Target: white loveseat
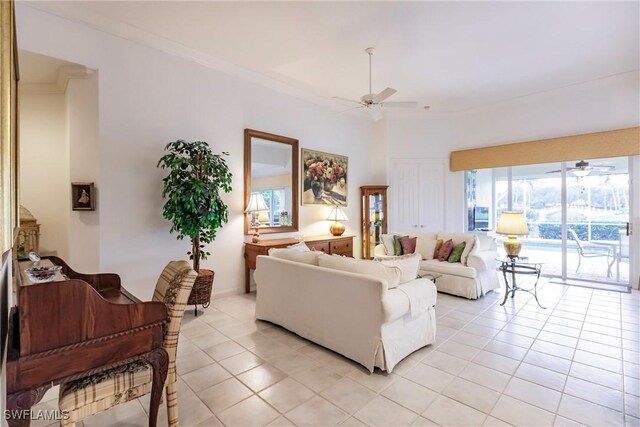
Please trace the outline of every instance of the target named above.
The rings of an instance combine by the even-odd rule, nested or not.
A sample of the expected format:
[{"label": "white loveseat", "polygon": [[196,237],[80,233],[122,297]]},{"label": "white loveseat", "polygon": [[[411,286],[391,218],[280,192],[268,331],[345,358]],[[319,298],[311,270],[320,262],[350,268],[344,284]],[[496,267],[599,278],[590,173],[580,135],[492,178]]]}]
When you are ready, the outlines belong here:
[{"label": "white loveseat", "polygon": [[[491,237],[466,233],[397,233],[395,234],[417,237],[416,253],[423,247],[431,247],[427,241],[446,240],[451,239],[455,245],[466,241],[465,250],[462,255],[461,262],[450,263],[446,261],[439,261],[433,257],[433,253],[421,254],[423,260],[420,263],[420,275],[442,275],[435,281],[438,291],[471,299],[476,299],[500,286],[496,268],[497,247],[494,239]],[[375,256],[383,258],[389,256],[384,246],[380,244],[375,247]]]},{"label": "white loveseat", "polygon": [[[256,318],[277,324],[299,335],[361,364],[372,372],[375,367],[391,372],[396,364],[413,352],[435,341],[435,306],[437,295],[436,287],[427,279],[416,279],[390,290],[385,278],[339,270],[270,256],[259,256],[254,276],[257,289]],[[322,265],[335,265],[337,257],[353,263],[357,260],[322,254],[318,263]]]}]

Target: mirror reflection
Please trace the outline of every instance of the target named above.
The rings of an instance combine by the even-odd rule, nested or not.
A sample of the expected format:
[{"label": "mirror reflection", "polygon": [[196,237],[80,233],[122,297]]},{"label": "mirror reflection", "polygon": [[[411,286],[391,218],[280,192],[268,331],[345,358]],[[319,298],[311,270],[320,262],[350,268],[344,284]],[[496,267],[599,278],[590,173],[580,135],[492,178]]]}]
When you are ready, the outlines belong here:
[{"label": "mirror reflection", "polygon": [[271,233],[298,231],[298,140],[254,130],[245,129],[245,234],[250,234]]},{"label": "mirror reflection", "polygon": [[252,138],[251,143],[252,160],[251,165],[251,198],[257,198],[260,210],[251,211],[251,228],[291,226],[292,198],[292,146],[258,138]]}]

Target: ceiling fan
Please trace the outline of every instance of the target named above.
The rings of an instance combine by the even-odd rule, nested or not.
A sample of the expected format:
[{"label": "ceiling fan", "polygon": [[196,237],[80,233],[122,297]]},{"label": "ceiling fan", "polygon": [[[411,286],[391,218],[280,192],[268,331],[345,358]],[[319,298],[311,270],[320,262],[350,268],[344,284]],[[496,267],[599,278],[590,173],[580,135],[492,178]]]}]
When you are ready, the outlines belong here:
[{"label": "ceiling fan", "polygon": [[[589,162],[581,160],[575,163],[575,167],[567,168],[567,171],[571,172],[577,177],[581,178],[587,176],[593,171],[606,172],[615,169],[615,167],[610,165],[596,165],[590,166]],[[557,173],[562,171],[560,170],[556,170],[552,171],[548,171],[547,173]]]},{"label": "ceiling fan", "polygon": [[369,93],[362,96],[359,101],[338,97],[332,97],[335,99],[359,105],[344,111],[346,111],[365,108],[371,116],[373,120],[378,120],[382,119],[382,108],[416,108],[419,102],[383,102],[388,98],[395,94],[398,90],[388,87],[377,94],[372,93],[372,59],[374,48],[370,47],[364,50],[369,56]]}]

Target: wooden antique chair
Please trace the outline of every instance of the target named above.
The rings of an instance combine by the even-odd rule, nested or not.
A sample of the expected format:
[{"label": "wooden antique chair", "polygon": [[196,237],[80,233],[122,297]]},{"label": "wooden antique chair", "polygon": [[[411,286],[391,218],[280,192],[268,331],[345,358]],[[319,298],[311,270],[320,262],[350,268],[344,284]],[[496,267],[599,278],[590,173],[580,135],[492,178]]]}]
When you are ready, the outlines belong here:
[{"label": "wooden antique chair", "polygon": [[[577,251],[579,256],[578,263],[576,270],[577,273],[580,267],[582,258],[587,258],[606,257],[608,266],[607,277],[610,277],[611,273],[611,266],[613,262],[609,263],[609,258],[612,257],[612,250],[611,248],[597,247],[589,245],[584,245],[582,241],[579,238],[577,234],[574,229],[569,229],[568,231],[572,238],[576,242],[577,246]],[[607,251],[602,251],[603,248]]]},{"label": "wooden antique chair", "polygon": [[[127,402],[151,392],[153,376],[151,366],[140,360],[124,366],[60,385],[59,410],[68,412],[69,418],[61,422],[62,426],[72,425],[90,416],[106,410],[121,403]],[[166,385],[167,406],[169,427],[179,426],[178,418],[177,397],[175,388],[176,376],[176,353],[180,326],[189,295],[197,274],[186,261],[172,261],[166,266],[158,280],[153,296],[153,301],[165,302],[168,312],[169,320],[164,330],[164,339],[163,346],[169,357],[169,364]]]}]

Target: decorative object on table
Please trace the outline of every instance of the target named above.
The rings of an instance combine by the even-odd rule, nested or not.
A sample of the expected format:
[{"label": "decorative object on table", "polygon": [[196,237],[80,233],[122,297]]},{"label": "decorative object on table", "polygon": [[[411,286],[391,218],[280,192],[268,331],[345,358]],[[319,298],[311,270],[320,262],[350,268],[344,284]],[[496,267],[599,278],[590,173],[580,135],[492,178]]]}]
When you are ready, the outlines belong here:
[{"label": "decorative object on table", "polygon": [[93,182],[75,182],[71,184],[72,186],[72,210],[88,210],[92,211],[95,210],[95,204],[96,200],[95,187]]},{"label": "decorative object on table", "polygon": [[183,140],[177,140],[166,145],[165,150],[169,152],[160,158],[157,167],[169,170],[169,174],[163,180],[162,196],[166,201],[163,208],[163,218],[172,221],[170,232],[176,232],[179,240],[189,237],[192,247],[188,254],[193,264],[193,268],[198,274],[187,303],[195,306],[194,313],[197,317],[197,305],[202,304],[203,308],[209,307],[214,277],[214,271],[200,268],[200,260],[206,260],[211,253],[204,250],[205,244],[215,241],[217,230],[228,221],[228,209],[220,195],[221,190],[226,193],[231,191],[232,175],[224,158],[229,153],[214,154],[208,144],[203,141],[188,142]]},{"label": "decorative object on table", "polygon": [[42,266],[44,267],[34,267],[26,269],[25,272],[33,283],[42,283],[52,281],[58,273],[62,270],[62,266],[54,266],[48,267]]},{"label": "decorative object on table", "polygon": [[260,241],[260,236],[259,232],[260,222],[259,214],[262,212],[268,212],[269,209],[266,203],[262,194],[258,193],[253,193],[251,197],[248,205],[244,212],[251,215],[251,227],[255,229],[252,238],[252,242],[256,243]]},{"label": "decorative object on table", "polygon": [[360,187],[361,193],[361,220],[362,228],[361,232],[362,238],[362,258],[367,259],[372,259],[375,255],[375,248],[378,244],[383,243],[382,236],[387,234],[387,185],[369,185]]},{"label": "decorative object on table", "polygon": [[39,255],[34,251],[30,251],[32,252],[29,252],[28,257],[31,262],[36,263],[40,261],[41,259]]},{"label": "decorative object on table", "polygon": [[521,235],[528,235],[529,232],[524,213],[521,211],[503,211],[499,217],[496,233],[508,236],[504,243],[504,247],[508,257],[513,258],[517,257],[521,250],[521,243],[516,236]]},{"label": "decorative object on table", "polygon": [[17,235],[14,246],[14,252],[17,256],[17,259],[26,258],[30,251],[39,251],[39,245],[40,225],[38,224],[36,219],[30,211],[21,205],[20,206],[20,221]]},{"label": "decorative object on table", "polygon": [[340,221],[348,221],[347,217],[343,210],[339,206],[334,206],[331,210],[326,220],[333,221],[330,227],[330,233],[334,236],[341,236],[345,232],[345,228],[344,224],[340,223]]},{"label": "decorative object on table", "polygon": [[311,150],[302,148],[302,179],[303,183],[302,194],[302,205],[335,205],[347,207],[347,189],[348,157],[344,156]]}]

